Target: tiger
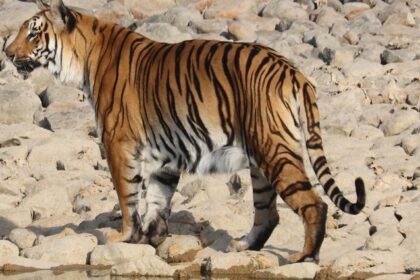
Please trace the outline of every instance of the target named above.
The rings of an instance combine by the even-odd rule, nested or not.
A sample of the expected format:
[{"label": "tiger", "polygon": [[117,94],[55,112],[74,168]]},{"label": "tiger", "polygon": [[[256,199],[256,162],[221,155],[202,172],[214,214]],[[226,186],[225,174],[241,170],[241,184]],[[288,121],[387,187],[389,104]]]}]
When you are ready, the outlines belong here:
[{"label": "tiger", "polygon": [[[324,154],[315,87],[293,64],[273,49],[254,43],[194,39],[172,44],[154,41],[123,26],[87,15],[65,5],[62,0],[51,0],[50,5],[38,0],[39,12],[22,24],[15,38],[5,49],[6,55],[21,73],[29,73],[38,66],[48,68],[61,82],[71,82],[84,90],[95,112],[98,134],[104,148],[121,211],[121,229],[109,229],[106,235],[107,242],[147,243],[157,247],[168,236],[168,218],[170,214],[170,202],[182,173],[206,174],[225,173],[232,174],[242,169],[249,169],[252,185],[254,213],[252,229],[245,235],[231,240],[226,251],[261,250],[279,222],[276,199],[278,195],[301,219],[304,226],[304,243],[302,251],[289,255],[290,262],[319,261],[319,254],[326,230],[327,206],[313,187],[305,171],[303,158],[304,152],[308,153],[311,165],[324,191],[338,208],[347,213],[356,215],[364,208],[366,196],[364,182],[360,177],[355,179],[356,202],[352,203],[341,192],[333,177]],[[142,198],[147,206],[141,215],[139,206]]]}]

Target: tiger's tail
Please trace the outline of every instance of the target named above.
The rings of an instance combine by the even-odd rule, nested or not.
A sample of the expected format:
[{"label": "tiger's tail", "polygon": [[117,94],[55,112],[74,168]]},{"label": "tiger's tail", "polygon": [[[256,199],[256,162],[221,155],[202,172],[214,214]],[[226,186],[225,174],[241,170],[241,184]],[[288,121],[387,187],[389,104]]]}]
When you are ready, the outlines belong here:
[{"label": "tiger's tail", "polygon": [[319,113],[316,101],[315,88],[309,83],[305,83],[300,93],[297,98],[300,105],[299,112],[299,118],[304,134],[306,146],[311,164],[315,173],[325,192],[336,206],[344,212],[355,215],[359,213],[364,208],[366,196],[364,182],[360,177],[355,180],[357,199],[356,203],[352,203],[347,199],[346,199],[334,180],[331,173],[324,153],[321,135],[319,118]]}]

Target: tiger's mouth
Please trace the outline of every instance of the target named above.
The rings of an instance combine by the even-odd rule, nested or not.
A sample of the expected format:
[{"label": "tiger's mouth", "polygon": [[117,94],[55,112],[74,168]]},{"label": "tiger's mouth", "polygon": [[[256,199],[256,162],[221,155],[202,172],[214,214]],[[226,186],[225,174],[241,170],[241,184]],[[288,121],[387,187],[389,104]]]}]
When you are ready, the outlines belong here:
[{"label": "tiger's mouth", "polygon": [[40,63],[29,58],[21,58],[19,59],[15,59],[12,61],[16,68],[19,73],[25,76],[32,72],[34,69],[42,65]]}]

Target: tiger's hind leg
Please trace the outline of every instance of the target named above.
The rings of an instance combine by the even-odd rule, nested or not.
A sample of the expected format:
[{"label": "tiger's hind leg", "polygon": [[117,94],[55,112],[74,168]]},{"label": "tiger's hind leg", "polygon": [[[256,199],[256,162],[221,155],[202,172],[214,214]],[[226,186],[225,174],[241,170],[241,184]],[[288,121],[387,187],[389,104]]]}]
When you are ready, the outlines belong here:
[{"label": "tiger's hind leg", "polygon": [[250,232],[245,236],[239,239],[231,240],[228,250],[233,251],[240,251],[249,249],[252,250],[260,250],[268,239],[279,222],[279,217],[276,206],[276,202],[277,194],[274,187],[270,184],[264,174],[256,167],[251,167],[251,176],[253,192],[254,210],[255,211],[254,218],[254,223]]},{"label": "tiger's hind leg", "polygon": [[143,236],[140,242],[143,243],[148,243],[154,246],[157,246],[164,241],[168,233],[168,229],[167,220],[170,214],[170,202],[179,181],[180,172],[164,168],[161,168],[150,175],[148,180],[146,196],[146,212],[143,218],[143,223],[141,233]]},{"label": "tiger's hind leg", "polygon": [[282,158],[279,162],[281,168],[273,168],[272,172],[278,170],[277,174],[273,176],[273,184],[279,194],[292,210],[302,218],[304,224],[305,236],[304,246],[302,252],[297,253],[289,257],[292,262],[309,261],[319,261],[319,251],[324,238],[327,210],[327,204],[324,203],[312,187],[304,171],[303,163],[299,162],[293,162],[286,158]]}]

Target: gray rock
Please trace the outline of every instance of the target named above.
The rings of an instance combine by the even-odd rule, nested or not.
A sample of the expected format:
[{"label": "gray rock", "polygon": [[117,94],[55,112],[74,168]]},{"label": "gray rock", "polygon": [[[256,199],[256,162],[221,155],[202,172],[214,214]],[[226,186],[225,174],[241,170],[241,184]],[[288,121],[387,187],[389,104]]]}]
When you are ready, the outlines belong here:
[{"label": "gray rock", "polygon": [[403,61],[401,57],[391,50],[385,50],[381,55],[381,62],[383,65],[391,63],[396,63],[401,62]]},{"label": "gray rock", "polygon": [[368,239],[366,243],[366,248],[372,250],[383,250],[381,251],[387,250],[400,245],[400,244],[404,239],[403,235],[398,231],[397,227],[393,226],[386,226],[379,230],[370,237]]},{"label": "gray rock", "polygon": [[379,129],[375,127],[370,125],[360,124],[360,125],[351,131],[350,135],[351,137],[355,137],[362,140],[373,140],[384,137],[384,133]]},{"label": "gray rock", "polygon": [[2,5],[2,8],[0,12],[0,18],[6,18],[9,20],[2,21],[0,24],[0,31],[2,32],[9,31],[7,32],[13,31],[17,31],[22,23],[29,18],[34,15],[38,11],[37,6],[33,3],[22,2],[16,1],[8,1]]},{"label": "gray rock", "polygon": [[395,213],[395,209],[392,207],[384,207],[386,208],[381,208],[377,210],[370,214],[369,219],[370,224],[376,228],[378,230],[386,229],[387,228],[391,226],[396,227],[399,225],[398,221],[396,218]]},{"label": "gray rock", "polygon": [[192,21],[190,25],[191,27],[199,33],[215,33],[220,34],[224,32],[227,32],[228,28],[227,22],[225,20],[215,19],[208,19],[206,20]]},{"label": "gray rock", "polygon": [[157,254],[161,257],[169,262],[188,262],[194,259],[197,252],[202,249],[201,242],[198,238],[194,236],[180,235],[172,235],[167,237],[163,243],[158,246],[157,250]]},{"label": "gray rock", "polygon": [[414,110],[398,110],[393,114],[386,119],[385,119],[383,124],[381,128],[386,136],[397,135],[409,128],[420,120],[420,116],[418,112]]},{"label": "gray rock", "polygon": [[358,58],[351,64],[347,65],[345,65],[342,69],[342,71],[345,76],[353,80],[353,79],[359,81],[365,77],[372,76],[380,76],[382,75],[384,71],[382,66],[364,59]]},{"label": "gray rock", "polygon": [[59,263],[63,265],[82,264],[86,264],[88,255],[94,248],[97,244],[97,239],[93,235],[87,234],[81,234],[79,235],[71,235],[63,237],[63,238],[43,243],[34,247],[22,250],[21,255],[28,258]]},{"label": "gray rock", "polygon": [[405,152],[409,155],[418,154],[420,151],[419,147],[420,145],[420,134],[416,134],[412,135],[409,135],[403,138],[402,141],[402,146]]},{"label": "gray rock", "polygon": [[32,247],[37,237],[36,234],[29,230],[24,228],[14,228],[10,233],[8,237],[9,240],[15,244],[21,249],[24,249]]},{"label": "gray rock", "polygon": [[0,240],[0,259],[2,259],[16,257],[19,255],[19,250],[17,246],[9,241],[5,240]]},{"label": "gray rock", "polygon": [[152,257],[155,255],[155,250],[152,246],[143,244],[114,243],[109,243],[105,245],[99,245],[94,248],[90,256],[90,265],[112,265],[134,261],[135,263],[138,259]]},{"label": "gray rock", "polygon": [[24,90],[1,90],[0,97],[2,101],[0,104],[0,123],[4,124],[23,123],[34,123],[34,116],[36,112],[40,111],[41,107],[41,102],[37,96],[32,92]]},{"label": "gray rock", "polygon": [[174,6],[169,9],[164,15],[167,22],[175,26],[181,30],[182,30],[187,27],[190,23],[190,22],[195,21],[197,22],[202,20],[203,18],[199,11],[189,9],[183,6]]},{"label": "gray rock", "polygon": [[171,277],[175,274],[175,269],[169,265],[157,256],[155,255],[147,255],[149,256],[144,256],[134,261],[127,262],[114,265],[111,269],[111,275],[130,276],[150,276]]}]

